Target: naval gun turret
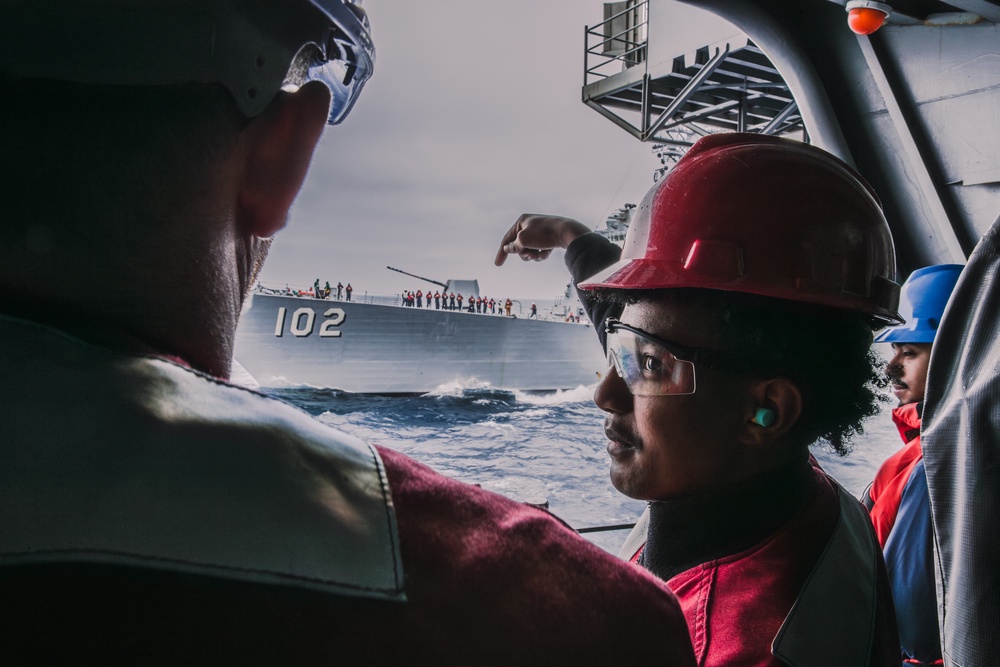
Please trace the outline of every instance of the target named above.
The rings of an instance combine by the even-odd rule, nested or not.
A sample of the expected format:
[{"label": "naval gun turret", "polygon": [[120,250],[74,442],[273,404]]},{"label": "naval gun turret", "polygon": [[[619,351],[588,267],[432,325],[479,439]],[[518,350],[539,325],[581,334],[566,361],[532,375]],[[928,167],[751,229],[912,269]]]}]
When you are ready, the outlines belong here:
[{"label": "naval gun turret", "polygon": [[446,282],[442,282],[414,274],[387,265],[387,269],[442,287],[445,292],[454,292],[465,295],[480,296],[478,280],[472,280],[450,279]]}]

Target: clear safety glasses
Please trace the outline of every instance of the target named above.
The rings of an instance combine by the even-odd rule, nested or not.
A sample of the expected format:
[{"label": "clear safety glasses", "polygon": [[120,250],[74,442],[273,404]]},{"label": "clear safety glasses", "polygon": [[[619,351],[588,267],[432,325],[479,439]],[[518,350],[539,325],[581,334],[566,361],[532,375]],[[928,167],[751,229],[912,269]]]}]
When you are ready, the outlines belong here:
[{"label": "clear safety glasses", "polygon": [[325,61],[314,49],[315,56],[312,63],[304,68],[302,76],[286,82],[281,86],[284,91],[293,92],[309,81],[321,81],[331,90],[331,105],[327,125],[337,125],[346,118],[358,98],[365,83],[370,75],[370,69],[366,72],[350,61],[340,60]]},{"label": "clear safety glasses", "polygon": [[609,366],[613,366],[632,394],[638,396],[681,395],[696,393],[695,363],[715,368],[734,368],[738,365],[724,353],[686,347],[663,339],[637,328],[622,323],[616,319],[610,317],[605,323],[607,355]]},{"label": "clear safety glasses", "polygon": [[332,99],[328,125],[336,125],[346,118],[372,73],[374,64],[374,48],[371,42],[369,25],[366,14],[352,0],[312,0],[312,4],[325,13],[331,22],[326,35],[320,44],[312,44],[302,50],[293,63],[281,89],[293,92],[309,81],[320,81],[330,88]]},{"label": "clear safety glasses", "polygon": [[696,387],[694,362],[681,357],[690,356],[686,349],[613,319],[609,318],[605,325],[608,362],[625,382],[632,394],[640,396],[675,395],[694,394]]}]

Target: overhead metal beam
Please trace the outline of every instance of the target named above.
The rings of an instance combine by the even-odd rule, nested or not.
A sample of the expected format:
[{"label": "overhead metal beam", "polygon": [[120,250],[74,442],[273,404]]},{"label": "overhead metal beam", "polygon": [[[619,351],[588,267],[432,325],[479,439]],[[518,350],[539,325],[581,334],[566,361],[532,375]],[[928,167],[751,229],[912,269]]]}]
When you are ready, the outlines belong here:
[{"label": "overhead metal beam", "polygon": [[948,0],[948,4],[954,7],[977,15],[993,23],[1000,23],[1000,6],[986,0]]},{"label": "overhead metal beam", "polygon": [[774,130],[781,126],[790,115],[797,110],[797,103],[793,101],[783,109],[766,125],[759,132],[763,134],[770,134],[774,132]]},{"label": "overhead metal beam", "polygon": [[729,45],[725,49],[721,49],[690,79],[688,83],[678,94],[673,101],[660,115],[644,134],[645,138],[653,135],[663,127],[680,109],[697,90],[700,85],[719,67],[729,54]]},{"label": "overhead metal beam", "polygon": [[642,140],[641,131],[630,124],[624,119],[611,112],[600,104],[586,99],[584,103],[615,124],[636,138]]},{"label": "overhead metal beam", "polygon": [[651,80],[649,74],[647,73],[643,76],[641,94],[641,109],[640,107],[642,127],[641,134],[643,142],[649,135],[648,127],[650,115],[651,103]]},{"label": "overhead metal beam", "polygon": [[[700,64],[685,56],[674,59],[672,70],[668,63],[653,70],[638,67],[613,74],[604,79],[585,84],[582,101],[642,141],[662,141],[666,130],[689,126],[696,122],[731,131],[735,129],[753,130],[766,126],[772,131],[790,131],[802,122],[802,114],[786,108],[795,101],[789,88],[765,54],[751,42],[735,42],[728,40],[698,49],[698,57],[708,61]],[[584,79],[590,77],[587,68]]]},{"label": "overhead metal beam", "polygon": [[938,261],[965,263],[967,254],[960,241],[948,213],[940,192],[927,166],[927,162],[909,121],[900,104],[891,82],[869,37],[859,35],[858,42],[873,78],[884,100],[889,117],[896,132],[902,152],[928,207],[928,221],[934,230],[936,239],[940,242],[944,255]]},{"label": "overhead metal beam", "polygon": [[738,106],[740,102],[737,100],[731,100],[708,108],[693,114],[688,114],[658,129],[667,129],[707,118],[712,116],[722,111],[728,110]]}]

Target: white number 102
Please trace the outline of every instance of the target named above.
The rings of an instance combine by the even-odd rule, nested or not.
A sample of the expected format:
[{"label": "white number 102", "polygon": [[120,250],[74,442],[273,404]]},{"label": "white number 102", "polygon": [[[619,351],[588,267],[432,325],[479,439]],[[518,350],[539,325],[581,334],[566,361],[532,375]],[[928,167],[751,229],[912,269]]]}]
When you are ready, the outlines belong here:
[{"label": "white number 102", "polygon": [[[315,321],[315,312],[310,308],[303,307],[296,310],[291,316],[290,331],[295,337],[305,337],[313,333]],[[329,308],[324,313],[325,320],[320,324],[319,337],[341,337],[342,331],[333,328],[342,324],[345,319],[345,312],[340,308]],[[278,307],[274,335],[279,338],[283,335],[286,312],[286,307]]]}]

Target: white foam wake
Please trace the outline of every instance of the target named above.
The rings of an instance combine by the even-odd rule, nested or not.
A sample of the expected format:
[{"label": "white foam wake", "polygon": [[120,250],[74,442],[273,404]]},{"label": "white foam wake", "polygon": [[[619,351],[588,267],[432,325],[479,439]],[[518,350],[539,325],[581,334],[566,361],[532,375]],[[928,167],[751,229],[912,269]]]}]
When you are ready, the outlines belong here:
[{"label": "white foam wake", "polygon": [[486,389],[493,389],[492,385],[488,382],[482,381],[474,377],[455,380],[445,383],[436,387],[426,394],[429,396],[439,397],[453,397],[462,396],[467,390]]},{"label": "white foam wake", "polygon": [[592,401],[596,385],[581,385],[573,389],[567,390],[558,390],[552,393],[536,393],[524,392],[516,390],[513,392],[517,401],[521,403],[544,406],[557,405],[571,403]]}]

